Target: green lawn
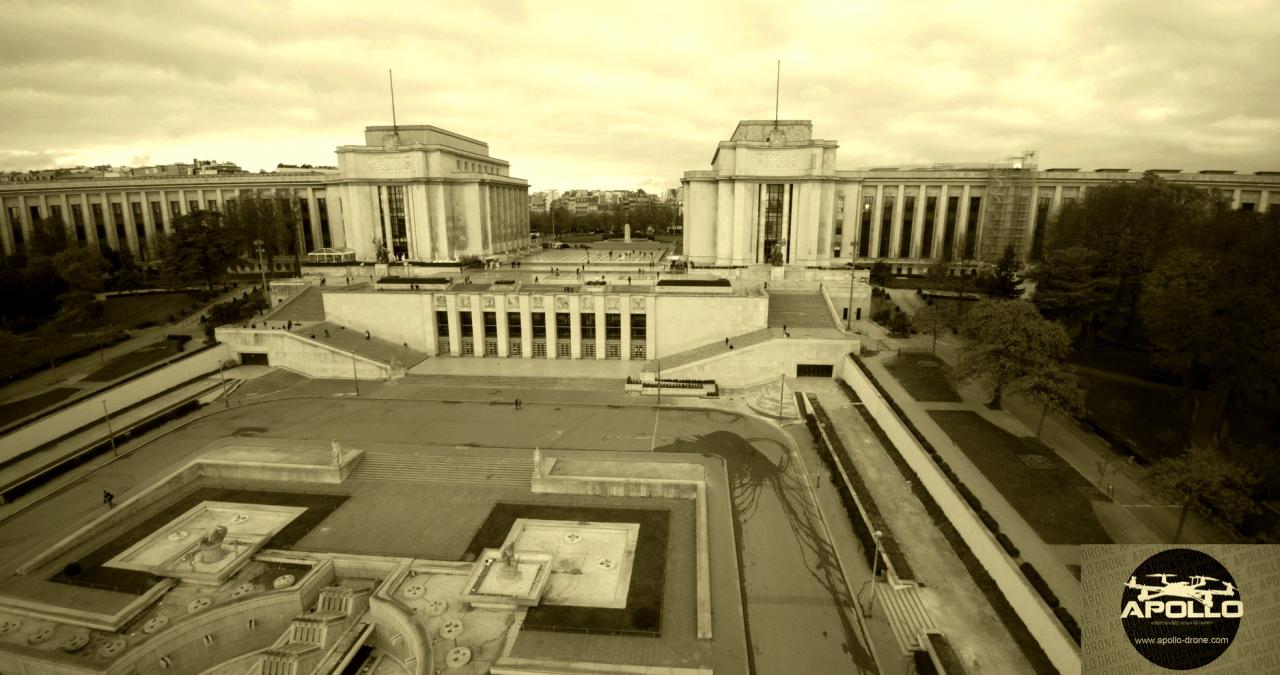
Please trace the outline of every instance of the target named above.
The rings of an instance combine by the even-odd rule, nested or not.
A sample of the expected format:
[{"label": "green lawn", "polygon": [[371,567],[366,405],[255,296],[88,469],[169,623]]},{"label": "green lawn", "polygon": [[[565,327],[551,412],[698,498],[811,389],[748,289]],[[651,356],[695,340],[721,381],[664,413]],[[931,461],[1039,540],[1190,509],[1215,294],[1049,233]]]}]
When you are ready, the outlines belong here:
[{"label": "green lawn", "polygon": [[1112,544],[1093,511],[1091,501],[1103,497],[1087,480],[1043,444],[1029,437],[1020,438],[1010,434],[973,411],[930,411],[930,415],[1047,544]]},{"label": "green lawn", "polygon": [[899,382],[916,401],[934,402],[958,402],[962,401],[946,377],[946,365],[940,358],[927,354],[901,353],[886,363],[886,368]]},{"label": "green lawn", "polygon": [[85,377],[85,381],[110,381],[126,375],[144,367],[163,360],[178,353],[178,343],[170,340],[161,340],[152,344],[129,353],[115,358],[102,367]]},{"label": "green lawn", "polygon": [[108,326],[124,329],[133,328],[145,323],[150,322],[161,325],[169,322],[170,317],[178,318],[193,306],[202,303],[199,299],[185,292],[176,292],[126,296],[112,296],[103,301],[104,311],[102,316],[89,321],[76,329],[84,331],[98,330]]},{"label": "green lawn", "polygon": [[1183,402],[1179,391],[1161,387],[1148,387],[1133,383],[1114,380],[1081,373],[1079,378],[1086,393],[1086,406],[1094,423],[1131,444],[1144,457],[1153,460],[1180,453],[1185,447],[1188,422],[1183,412]]},{"label": "green lawn", "polygon": [[63,387],[54,389],[34,396],[6,403],[0,404],[0,425],[9,424],[46,408],[81,390]]},{"label": "green lawn", "polygon": [[54,340],[44,340],[34,337],[24,338],[17,353],[13,358],[0,363],[0,380],[6,380],[30,369],[40,369],[47,368],[54,364],[61,364],[68,356],[97,345],[105,338],[101,335],[87,334],[67,336]]}]

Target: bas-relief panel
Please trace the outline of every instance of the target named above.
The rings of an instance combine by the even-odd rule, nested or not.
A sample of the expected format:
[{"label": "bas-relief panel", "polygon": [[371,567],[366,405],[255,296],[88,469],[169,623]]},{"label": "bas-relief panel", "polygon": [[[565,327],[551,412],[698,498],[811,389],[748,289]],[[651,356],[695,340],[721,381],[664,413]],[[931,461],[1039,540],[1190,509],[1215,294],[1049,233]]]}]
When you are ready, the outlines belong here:
[{"label": "bas-relief panel", "polygon": [[495,296],[487,295],[483,297],[483,307],[486,309],[491,309],[495,308]]},{"label": "bas-relief panel", "polygon": [[447,306],[447,300],[445,296],[441,295],[435,295],[435,306],[442,309]]},{"label": "bas-relief panel", "polygon": [[362,155],[363,171],[362,177],[377,178],[409,178],[414,177],[418,174],[414,157],[408,154],[398,155]]},{"label": "bas-relief panel", "polygon": [[607,310],[618,310],[620,306],[620,300],[618,296],[607,296],[605,305]]},{"label": "bas-relief panel", "polygon": [[468,309],[471,307],[471,297],[468,295],[459,295],[459,305],[461,308]]},{"label": "bas-relief panel", "polygon": [[586,296],[581,298],[580,301],[581,309],[584,311],[594,311],[595,307],[595,297]]},{"label": "bas-relief panel", "polygon": [[520,304],[519,300],[519,296],[515,295],[506,295],[506,307],[509,309],[519,309]]},{"label": "bas-relief panel", "polygon": [[568,297],[564,296],[557,296],[555,300],[555,305],[557,310],[569,310],[569,301]]},{"label": "bas-relief panel", "polygon": [[631,310],[643,312],[646,308],[646,299],[643,297],[632,297],[631,300]]}]

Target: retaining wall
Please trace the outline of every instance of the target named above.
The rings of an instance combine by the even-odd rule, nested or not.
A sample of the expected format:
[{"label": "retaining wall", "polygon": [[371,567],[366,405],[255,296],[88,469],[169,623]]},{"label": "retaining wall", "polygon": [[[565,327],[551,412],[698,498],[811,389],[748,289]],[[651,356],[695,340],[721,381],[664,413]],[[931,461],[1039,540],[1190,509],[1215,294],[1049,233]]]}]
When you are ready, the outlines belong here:
[{"label": "retaining wall", "polygon": [[219,363],[231,357],[231,351],[221,344],[211,348],[194,352],[173,361],[169,365],[122,382],[20,427],[0,438],[0,463],[10,461],[21,455],[92,424],[103,421],[103,401],[112,415],[194,379],[218,371]]},{"label": "retaining wall", "polygon": [[340,379],[353,377],[353,363],[356,377],[368,380],[389,378],[390,374],[388,366],[359,355],[354,355],[321,342],[282,330],[263,330],[228,327],[221,327],[216,330],[217,339],[235,353],[255,353],[268,354],[270,365],[290,368],[311,377]]},{"label": "retaining wall", "polygon": [[951,482],[941,471],[857,366],[847,355],[837,373],[854,391],[948,518],[1054,665],[1062,673],[1079,673],[1081,668],[1080,649],[1044,601],[975,513],[962,498]]}]

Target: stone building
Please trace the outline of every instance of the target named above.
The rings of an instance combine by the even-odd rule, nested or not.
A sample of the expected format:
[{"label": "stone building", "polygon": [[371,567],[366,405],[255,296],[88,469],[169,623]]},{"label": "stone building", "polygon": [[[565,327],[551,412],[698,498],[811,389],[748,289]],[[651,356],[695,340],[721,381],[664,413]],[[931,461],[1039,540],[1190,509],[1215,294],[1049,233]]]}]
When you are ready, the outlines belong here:
[{"label": "stone building", "polygon": [[[686,172],[682,180],[686,253],[695,265],[733,267],[780,263],[785,265],[827,267],[885,259],[897,273],[920,273],[934,260],[994,261],[1011,245],[1022,260],[1037,259],[1043,247],[1047,222],[1065,205],[1082,197],[1090,187],[1111,182],[1139,180],[1145,172],[1122,169],[1039,169],[1034,152],[997,164],[910,166],[844,170],[837,169],[837,141],[814,139],[810,120],[749,120],[740,122],[730,139],[719,143],[708,170]],[[1235,209],[1264,211],[1280,207],[1280,171],[1238,175],[1232,171],[1207,171],[1153,170],[1169,182],[1189,184],[1221,194]]]},{"label": "stone building", "polygon": [[527,181],[509,176],[509,163],[491,156],[486,143],[428,125],[366,127],[365,144],[338,147],[338,172],[327,169],[255,174],[178,175],[166,174],[0,183],[0,251],[7,255],[26,250],[35,221],[55,217],[65,225],[69,239],[82,244],[129,251],[142,261],[156,260],[161,234],[172,232],[174,219],[196,210],[225,210],[229,201],[246,192],[272,193],[296,200],[301,222],[299,245],[307,252],[322,248],[351,250],[359,261],[376,261],[383,246],[389,259],[424,261],[456,260],[468,256],[482,257],[514,251],[528,243]]}]

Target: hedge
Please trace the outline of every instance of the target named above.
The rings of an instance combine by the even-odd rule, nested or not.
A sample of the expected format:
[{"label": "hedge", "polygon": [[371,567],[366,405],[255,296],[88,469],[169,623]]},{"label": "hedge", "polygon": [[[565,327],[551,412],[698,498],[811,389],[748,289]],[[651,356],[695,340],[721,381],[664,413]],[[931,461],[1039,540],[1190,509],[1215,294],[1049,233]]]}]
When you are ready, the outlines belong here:
[{"label": "hedge", "polygon": [[[1000,531],[999,525],[972,492],[940,457],[935,448],[929,443],[860,359],[851,353],[850,357],[916,440],[940,467],[962,497],[999,542],[1002,537],[1009,538]],[[1019,568],[1059,619],[1078,645],[1080,641],[1078,624],[1065,608],[1058,612],[1060,601],[1047,584],[1031,564],[1024,561],[1019,564]],[[838,380],[839,386],[851,400],[860,403],[856,393],[842,380]],[[1019,553],[1010,540],[1007,546],[1002,540],[1000,543],[1013,558],[1019,558]],[[893,447],[886,437],[881,441],[887,449]],[[1070,623],[1061,620],[1064,615],[1070,619]],[[901,459],[896,452],[890,453],[896,459]],[[907,471],[911,468],[902,460]],[[860,411],[869,416],[861,406]]]},{"label": "hedge", "polygon": [[[969,547],[906,461],[897,450],[875,418],[862,404],[856,393],[843,380],[838,380],[840,386],[900,472],[909,482],[914,493],[973,580],[976,587],[983,593],[1019,648],[1036,672],[1056,672],[1055,668],[1040,646],[1038,640],[1031,634],[994,581],[974,555]],[[858,366],[865,368],[856,358]]]}]

